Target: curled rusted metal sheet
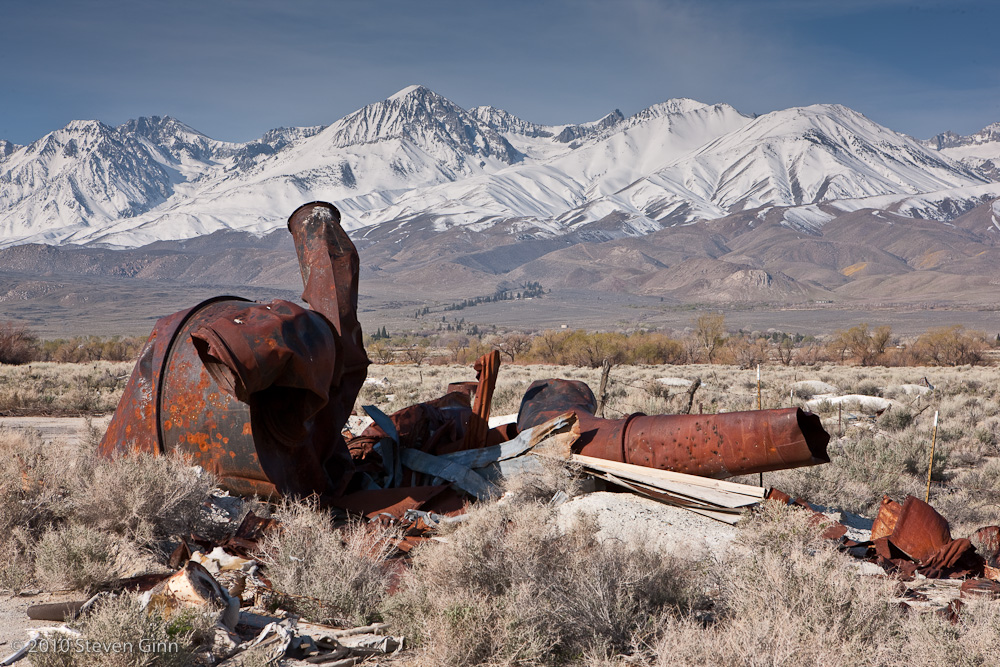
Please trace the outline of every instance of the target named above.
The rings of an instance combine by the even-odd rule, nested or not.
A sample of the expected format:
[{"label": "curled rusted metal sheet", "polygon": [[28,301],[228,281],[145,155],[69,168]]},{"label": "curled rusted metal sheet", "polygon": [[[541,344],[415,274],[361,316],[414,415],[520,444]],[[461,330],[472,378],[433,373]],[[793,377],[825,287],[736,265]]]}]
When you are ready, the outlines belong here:
[{"label": "curled rusted metal sheet", "polygon": [[666,470],[715,478],[793,468],[829,462],[826,449],[830,437],[822,427],[818,416],[796,408],[701,415],[669,415],[647,416],[639,413],[617,420],[602,419],[592,416],[593,394],[584,383],[570,380],[543,380],[530,385],[523,399],[517,427],[522,430],[568,410],[574,410],[579,418],[581,437],[574,448],[579,454]]},{"label": "curled rusted metal sheet", "polygon": [[952,541],[948,521],[928,504],[912,496],[907,496],[900,511],[897,521],[889,538],[892,543],[915,561],[924,562]]},{"label": "curled rusted metal sheet", "polygon": [[353,463],[341,434],[369,366],[356,316],[358,263],[357,251],[339,224],[339,213],[333,205],[315,201],[296,210],[288,221],[300,260],[309,310],[283,300],[257,304],[235,297],[219,297],[159,320],[134,370],[99,450],[105,457],[134,450],[156,453],[180,451],[219,477],[223,486],[239,494],[334,496],[343,491],[353,473]]}]

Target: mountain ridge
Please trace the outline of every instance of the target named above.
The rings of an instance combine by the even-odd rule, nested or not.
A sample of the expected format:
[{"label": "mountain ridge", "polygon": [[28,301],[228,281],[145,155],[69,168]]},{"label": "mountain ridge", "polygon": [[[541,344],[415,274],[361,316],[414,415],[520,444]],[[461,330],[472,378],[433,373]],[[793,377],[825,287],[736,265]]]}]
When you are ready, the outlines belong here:
[{"label": "mountain ridge", "polygon": [[465,110],[424,86],[414,85],[321,127],[275,129],[246,144],[216,141],[173,118],[154,116],[131,120],[115,128],[93,121],[75,121],[27,146],[0,145],[0,246],[29,242],[91,244],[125,248],[234,228],[260,235],[280,226],[290,204],[307,199],[328,199],[340,205],[348,228],[355,231],[381,224],[404,225],[416,217],[436,217],[438,230],[458,224],[476,229],[510,219],[528,234],[548,238],[590,227],[596,239],[645,234],[665,226],[719,218],[738,210],[765,205],[802,206],[876,196],[906,197],[990,183],[992,164],[960,162],[937,149],[885,129],[846,107],[833,105],[793,108],[759,116],[744,115],[729,106],[676,97],[626,117],[617,109],[590,124],[539,126],[493,106]]}]

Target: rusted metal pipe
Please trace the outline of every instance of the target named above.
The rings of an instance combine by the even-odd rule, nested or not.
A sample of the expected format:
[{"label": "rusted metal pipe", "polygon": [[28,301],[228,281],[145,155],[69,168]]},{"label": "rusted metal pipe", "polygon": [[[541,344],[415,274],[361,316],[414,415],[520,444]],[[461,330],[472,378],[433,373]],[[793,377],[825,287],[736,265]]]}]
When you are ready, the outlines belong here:
[{"label": "rusted metal pipe", "polygon": [[297,209],[288,220],[300,260],[305,288],[303,295],[311,311],[281,299],[263,305],[235,297],[219,297],[159,320],[142,352],[99,450],[106,457],[137,450],[160,454],[178,450],[220,478],[221,485],[238,494],[335,496],[344,489],[355,469],[341,433],[365,376],[368,364],[357,319],[358,256],[353,244],[340,226],[337,208],[323,202],[313,202]]},{"label": "rusted metal pipe", "polygon": [[638,412],[617,421],[593,417],[594,396],[583,382],[564,380],[541,380],[530,385],[522,402],[517,424],[519,430],[538,425],[559,414],[571,410],[575,411],[580,425],[581,436],[574,449],[578,454],[666,470],[716,478],[793,468],[829,462],[826,449],[830,437],[822,427],[818,416],[795,408],[772,410],[695,415],[666,415],[648,416]]}]

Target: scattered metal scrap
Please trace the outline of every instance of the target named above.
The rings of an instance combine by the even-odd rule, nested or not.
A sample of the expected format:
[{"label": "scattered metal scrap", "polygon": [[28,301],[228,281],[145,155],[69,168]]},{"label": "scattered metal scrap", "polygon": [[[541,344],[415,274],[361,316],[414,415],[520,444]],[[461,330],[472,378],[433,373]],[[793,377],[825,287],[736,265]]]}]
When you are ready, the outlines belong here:
[{"label": "scattered metal scrap", "polygon": [[[873,524],[869,540],[859,542],[846,538],[847,528],[814,510],[810,504],[800,499],[794,499],[773,488],[768,494],[767,499],[798,505],[814,512],[815,520],[827,524],[823,536],[836,541],[844,551],[851,555],[879,566],[885,573],[902,581],[953,579],[964,580],[960,587],[956,586],[955,593],[961,597],[1000,599],[1000,570],[996,566],[1000,548],[1000,526],[989,526],[978,529],[970,538],[953,538],[947,520],[928,504],[913,496],[907,496],[901,505],[885,495]],[[946,608],[937,609],[953,621],[957,619],[962,603],[955,597]],[[908,589],[901,604],[905,608],[912,608],[914,601],[926,602],[926,596]],[[978,553],[973,541],[979,544],[984,553]]]}]

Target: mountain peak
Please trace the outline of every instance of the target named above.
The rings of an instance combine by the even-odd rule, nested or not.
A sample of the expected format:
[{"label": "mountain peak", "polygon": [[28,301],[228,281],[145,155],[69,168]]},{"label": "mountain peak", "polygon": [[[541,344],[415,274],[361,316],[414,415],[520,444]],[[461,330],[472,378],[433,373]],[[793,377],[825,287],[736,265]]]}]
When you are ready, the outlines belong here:
[{"label": "mountain peak", "polygon": [[0,139],[0,159],[6,158],[21,147],[9,141]]},{"label": "mountain peak", "polygon": [[330,129],[334,136],[336,145],[343,147],[381,142],[398,139],[405,139],[425,147],[446,145],[462,154],[496,158],[508,164],[518,161],[522,156],[498,132],[446,98],[423,86],[415,85],[405,88],[383,101],[368,105],[333,124]]},{"label": "mountain peak", "polygon": [[672,98],[663,102],[653,105],[648,109],[658,111],[662,113],[686,113],[711,106],[690,98]]},{"label": "mountain peak", "polygon": [[417,84],[413,84],[402,89],[388,98],[387,101],[394,101],[403,99],[410,96],[422,96],[432,92],[427,88],[425,86]]}]

